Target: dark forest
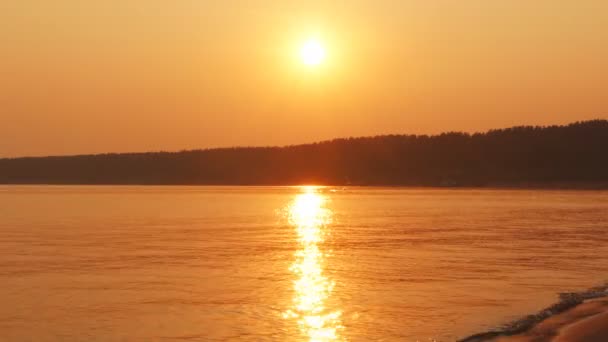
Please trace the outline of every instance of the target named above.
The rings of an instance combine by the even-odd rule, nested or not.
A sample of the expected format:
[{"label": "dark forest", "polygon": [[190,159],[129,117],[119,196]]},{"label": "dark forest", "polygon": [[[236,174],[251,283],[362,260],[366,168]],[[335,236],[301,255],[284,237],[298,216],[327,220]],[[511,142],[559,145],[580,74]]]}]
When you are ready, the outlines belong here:
[{"label": "dark forest", "polygon": [[0,184],[91,184],[220,185],[281,185],[304,184],[402,186],[561,186],[605,187],[608,182],[608,120],[593,120],[561,126],[536,127],[523,126],[472,134],[453,132],[430,136],[424,135],[391,135],[338,139],[316,143],[282,147],[238,147],[187,151],[14,158],[0,159]]}]

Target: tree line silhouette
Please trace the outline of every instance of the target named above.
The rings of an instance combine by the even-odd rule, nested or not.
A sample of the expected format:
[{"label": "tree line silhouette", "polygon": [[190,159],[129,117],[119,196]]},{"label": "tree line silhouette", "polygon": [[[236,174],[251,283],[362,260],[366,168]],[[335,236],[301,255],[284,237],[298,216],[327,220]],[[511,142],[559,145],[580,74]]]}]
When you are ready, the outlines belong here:
[{"label": "tree line silhouette", "polygon": [[177,185],[182,184],[215,185],[282,185],[303,184],[421,186],[534,186],[568,184],[608,184],[608,120],[593,120],[566,125],[541,127],[523,126],[472,134],[452,132],[435,135],[392,135],[339,139],[317,143],[280,147],[250,147],[224,148],[188,151],[15,158],[0,159],[0,184],[140,184]]}]

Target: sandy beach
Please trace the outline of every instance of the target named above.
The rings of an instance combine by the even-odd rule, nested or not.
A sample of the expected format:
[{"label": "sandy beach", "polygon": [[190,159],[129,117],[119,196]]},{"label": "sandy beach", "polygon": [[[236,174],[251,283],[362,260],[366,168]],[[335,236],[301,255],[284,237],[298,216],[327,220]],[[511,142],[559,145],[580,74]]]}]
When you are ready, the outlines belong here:
[{"label": "sandy beach", "polygon": [[608,299],[604,298],[601,299],[591,300],[564,312],[543,321],[527,332],[522,334],[509,337],[501,337],[493,340],[497,342],[540,342],[544,341],[561,342],[603,342],[608,341]]},{"label": "sandy beach", "polygon": [[524,332],[510,336],[493,336],[486,334],[464,340],[470,342],[553,342],[604,342],[608,341],[608,298],[600,298],[598,299],[592,299],[556,315],[550,317],[533,326],[533,327]]},{"label": "sandy beach", "polygon": [[591,288],[585,291],[560,293],[558,302],[534,314],[529,315],[495,330],[488,331],[467,337],[458,342],[587,342],[603,342],[608,341],[608,284]]}]

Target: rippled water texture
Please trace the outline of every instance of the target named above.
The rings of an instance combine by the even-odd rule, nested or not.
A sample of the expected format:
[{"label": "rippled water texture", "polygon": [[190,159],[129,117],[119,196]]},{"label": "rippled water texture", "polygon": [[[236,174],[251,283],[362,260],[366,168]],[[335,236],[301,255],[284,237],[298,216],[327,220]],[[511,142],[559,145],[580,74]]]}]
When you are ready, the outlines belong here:
[{"label": "rippled water texture", "polygon": [[21,341],[449,341],[493,327],[535,311],[555,301],[557,292],[580,290],[608,281],[608,192],[561,191],[276,187],[96,187],[0,186],[0,340]]}]

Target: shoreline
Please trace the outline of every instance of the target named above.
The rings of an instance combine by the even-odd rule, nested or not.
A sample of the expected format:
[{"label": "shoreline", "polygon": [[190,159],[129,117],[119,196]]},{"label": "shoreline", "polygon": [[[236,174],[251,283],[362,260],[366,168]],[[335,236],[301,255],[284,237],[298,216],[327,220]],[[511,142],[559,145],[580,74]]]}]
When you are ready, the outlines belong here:
[{"label": "shoreline", "polygon": [[597,287],[582,292],[561,294],[559,302],[535,314],[527,316],[498,329],[473,335],[457,341],[460,342],[603,342],[608,341],[608,285]]},{"label": "shoreline", "polygon": [[405,188],[416,189],[457,190],[546,190],[565,191],[569,190],[576,191],[603,191],[608,190],[608,182],[570,183],[537,183],[515,184],[498,184],[450,186],[442,185],[419,185],[414,184],[410,185],[388,184],[283,184],[279,183],[257,184],[250,184],[246,183],[240,184],[186,183],[119,183],[121,182],[111,183],[47,182],[14,182],[6,183],[0,182],[0,186],[127,186],[143,186],[164,187],[181,186],[204,187],[296,187],[309,185],[323,187],[360,188],[375,188],[398,189]]}]

